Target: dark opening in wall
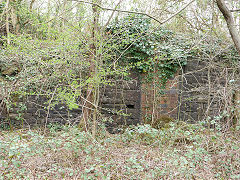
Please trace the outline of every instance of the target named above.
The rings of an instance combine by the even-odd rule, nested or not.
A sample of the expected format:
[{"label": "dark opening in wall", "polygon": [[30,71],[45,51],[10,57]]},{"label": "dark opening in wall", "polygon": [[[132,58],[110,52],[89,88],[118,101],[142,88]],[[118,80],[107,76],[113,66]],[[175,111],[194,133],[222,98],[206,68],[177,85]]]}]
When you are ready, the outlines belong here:
[{"label": "dark opening in wall", "polygon": [[134,109],[134,105],[126,105],[126,107],[130,109]]}]

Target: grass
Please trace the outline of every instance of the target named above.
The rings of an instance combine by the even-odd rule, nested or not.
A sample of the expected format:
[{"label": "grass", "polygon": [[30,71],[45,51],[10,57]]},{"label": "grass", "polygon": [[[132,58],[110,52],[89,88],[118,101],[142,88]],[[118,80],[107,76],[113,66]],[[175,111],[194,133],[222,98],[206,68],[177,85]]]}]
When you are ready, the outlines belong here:
[{"label": "grass", "polygon": [[59,126],[51,126],[45,135],[41,129],[30,130],[24,129],[11,131],[0,131],[0,179],[240,179],[240,141],[239,130],[234,132],[228,133],[218,132],[206,129],[200,125],[179,125],[172,123],[169,128],[158,130],[154,129],[147,125],[143,125],[126,129],[124,133],[120,134],[110,134],[105,131],[104,128],[100,128],[95,139],[88,132],[84,132],[75,127]]}]

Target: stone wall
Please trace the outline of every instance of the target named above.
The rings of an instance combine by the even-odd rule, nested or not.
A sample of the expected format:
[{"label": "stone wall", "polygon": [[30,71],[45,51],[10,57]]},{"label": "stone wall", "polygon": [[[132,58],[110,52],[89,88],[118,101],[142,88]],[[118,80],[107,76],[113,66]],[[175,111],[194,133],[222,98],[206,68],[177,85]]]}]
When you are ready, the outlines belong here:
[{"label": "stone wall", "polygon": [[[179,98],[179,116],[181,120],[193,122],[199,120],[206,118],[205,116],[206,116],[205,112],[207,107],[208,99],[208,73],[207,64],[200,60],[192,60],[194,61],[189,61],[187,66],[183,67],[182,76],[180,76],[179,81],[179,91],[180,89]],[[212,111],[212,108],[208,110]],[[214,104],[216,103],[215,101]]]},{"label": "stone wall", "polygon": [[[143,118],[147,119],[152,118],[159,119],[163,116],[167,116],[172,118],[175,119],[177,118],[178,110],[178,80],[177,78],[173,78],[169,80],[168,81],[165,89],[159,89],[156,84],[152,83],[148,83],[144,84],[144,82],[141,87],[142,89],[142,102],[141,107],[142,105],[142,110]],[[158,83],[158,80],[154,82]]]},{"label": "stone wall", "polygon": [[[34,95],[19,99],[14,103],[7,114],[6,110],[1,112],[0,117],[0,122],[1,120],[0,126],[4,126],[4,124],[9,124],[10,121],[12,125],[22,126],[22,124],[25,128],[27,126],[31,126],[46,125],[50,123],[60,123],[64,124],[66,123],[75,124],[79,121],[81,113],[81,108],[77,109],[69,110],[65,104],[63,103],[58,103],[48,108],[48,103],[49,99],[43,96],[37,96]],[[26,108],[24,107],[26,104]]]},{"label": "stone wall", "polygon": [[102,109],[102,113],[106,116],[111,118],[113,122],[107,122],[107,128],[111,131],[118,131],[118,129],[117,128],[122,126],[129,125],[136,125],[140,123],[141,121],[141,89],[140,76],[137,72],[132,72],[130,76],[131,79],[127,81],[125,80],[121,80],[113,81],[111,86],[108,85],[103,87],[101,94],[100,102],[100,106]]},{"label": "stone wall", "polygon": [[[188,59],[188,64],[181,69],[179,71],[175,76],[175,78],[171,79],[167,82],[166,89],[164,89],[162,95],[157,95],[153,84],[142,84],[142,107],[143,117],[153,117],[158,119],[162,116],[167,116],[176,119],[193,123],[199,121],[205,120],[209,118],[213,119],[222,115],[223,111],[227,110],[227,113],[230,114],[230,107],[226,106],[234,106],[232,99],[232,94],[233,90],[240,90],[240,76],[236,75],[239,71],[233,72],[232,68],[227,68],[223,59],[219,58],[216,58],[211,60],[193,59]],[[228,84],[232,77],[236,82],[233,84]],[[240,70],[240,66],[237,68]]]},{"label": "stone wall", "polygon": [[[130,80],[112,80],[111,85],[107,85],[101,88],[100,93],[100,112],[106,117],[107,117],[113,120],[106,122],[107,127],[109,131],[113,132],[117,132],[119,127],[127,125],[135,125],[141,122],[141,88],[140,83],[139,74],[133,72],[130,76]],[[4,124],[9,124],[10,120],[12,124],[19,125],[45,125],[56,122],[64,124],[69,123],[73,125],[78,123],[81,118],[82,112],[82,108],[74,109],[71,110],[63,103],[51,101],[51,108],[48,107],[49,103],[49,98],[42,96],[31,95],[22,99],[15,99],[15,105],[10,109],[9,113],[6,112],[6,108],[2,105],[0,110],[0,126],[4,126]],[[21,104],[27,104],[27,109],[21,109]]]},{"label": "stone wall", "polygon": [[179,77],[179,98],[178,102],[179,106],[179,118],[184,121],[193,122],[205,120],[208,118],[212,119],[222,115],[225,110],[230,115],[230,107],[227,106],[233,106],[232,98],[232,94],[233,90],[239,88],[239,84],[230,84],[229,82],[232,78],[236,80],[240,77],[235,73],[232,72],[232,68],[228,68],[224,65],[224,61],[218,58],[211,60],[207,60],[195,59],[189,60],[187,66],[184,67]]},{"label": "stone wall", "polygon": [[[107,85],[101,88],[100,93],[100,111],[103,115],[113,120],[105,123],[110,131],[117,132],[118,127],[131,124],[135,125],[142,122],[142,119],[154,116],[154,118],[159,118],[164,115],[177,119],[192,122],[200,121],[206,119],[208,116],[213,117],[220,114],[226,99],[224,92],[227,90],[226,81],[223,77],[227,77],[224,67],[213,68],[216,66],[211,66],[211,63],[196,59],[194,59],[188,62],[187,66],[183,67],[175,77],[167,82],[166,90],[165,88],[161,96],[157,95],[153,83],[140,83],[141,75],[133,71],[129,80],[113,80],[111,86]],[[27,102],[27,110],[21,110],[20,105],[16,103],[16,107],[10,110],[10,119],[16,119],[19,115],[19,113],[23,114],[24,124],[46,124],[52,122],[56,122],[76,124],[78,123],[81,117],[82,108],[69,110],[65,104],[57,103],[50,109],[48,109],[47,99],[40,96],[30,96],[19,102]],[[1,125],[8,122],[5,121],[6,113],[2,102],[0,114]],[[22,123],[22,120],[14,121],[15,122]]]}]

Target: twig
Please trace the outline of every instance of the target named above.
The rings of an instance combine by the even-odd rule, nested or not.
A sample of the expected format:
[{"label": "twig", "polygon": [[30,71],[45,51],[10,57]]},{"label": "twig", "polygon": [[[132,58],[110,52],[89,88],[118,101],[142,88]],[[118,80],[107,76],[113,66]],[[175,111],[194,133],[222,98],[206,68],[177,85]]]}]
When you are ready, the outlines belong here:
[{"label": "twig", "polygon": [[170,20],[174,17],[179,14],[185,9],[192,3],[196,0],[193,0],[191,1],[181,9],[167,19],[162,22],[161,24],[163,24]]},{"label": "twig", "polygon": [[107,27],[111,20],[113,16],[116,11],[117,8],[123,0],[119,0],[119,1],[112,13],[107,22],[104,26],[105,27]]},{"label": "twig", "polygon": [[48,120],[48,117],[50,113],[51,103],[57,90],[57,87],[59,86],[56,86],[51,98],[49,101],[48,105],[46,118],[45,122],[44,135],[46,133],[46,129]]},{"label": "twig", "polygon": [[230,12],[239,12],[240,10],[240,9],[236,9],[234,10],[230,10]]},{"label": "twig", "polygon": [[163,24],[167,22],[180,13],[185,9],[192,3],[196,0],[194,0],[190,1],[188,4],[174,14],[165,20],[161,22],[162,21],[160,21],[154,17],[148,14],[141,12],[134,11],[122,10],[110,8],[103,7],[96,3],[80,0],[67,0],[70,1],[74,1],[78,2],[83,3],[94,5],[104,10],[115,11],[126,13],[139,14],[144,15],[152,19],[161,24]]}]

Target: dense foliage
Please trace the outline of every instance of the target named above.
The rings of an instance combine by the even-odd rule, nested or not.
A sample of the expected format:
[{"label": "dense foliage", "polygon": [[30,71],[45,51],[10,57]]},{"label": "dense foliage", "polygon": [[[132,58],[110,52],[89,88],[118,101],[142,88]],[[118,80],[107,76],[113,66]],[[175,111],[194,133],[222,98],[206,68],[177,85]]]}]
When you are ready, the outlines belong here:
[{"label": "dense foliage", "polygon": [[164,28],[156,27],[152,26],[151,19],[145,17],[141,15],[130,15],[120,20],[117,20],[113,23],[109,25],[107,29],[108,33],[115,35],[112,42],[114,44],[119,44],[117,49],[118,55],[121,64],[129,65],[140,72],[147,73],[149,78],[148,80],[152,81],[154,80],[150,77],[157,76],[163,82],[160,84],[164,85],[169,78],[174,76],[174,75],[181,66],[186,65],[187,59],[190,55],[189,45],[186,40],[184,41],[179,34],[177,35],[170,31]]},{"label": "dense foliage", "polygon": [[[239,55],[229,42],[225,23],[216,9],[215,0],[198,0],[188,4],[187,0],[176,1],[172,0],[145,1],[135,0],[126,6],[120,1],[112,15],[104,12],[117,1],[95,1],[43,0],[1,0],[0,6],[0,180],[13,179],[159,179],[240,179],[240,128],[239,119],[240,101],[237,96],[239,89]],[[146,107],[145,122],[135,126],[126,126],[132,119],[127,119],[133,107],[141,104],[126,104],[122,98],[125,92],[119,87],[109,88],[120,81],[123,89],[128,86],[129,74],[135,70],[142,78],[141,94],[150,93],[145,97]],[[113,110],[100,107],[100,95],[108,91],[114,91],[116,102]],[[187,80],[185,89],[175,88],[168,96],[178,95],[166,104],[164,96],[169,81],[174,75],[177,86]],[[183,104],[185,107],[186,119],[196,124],[190,124],[167,116],[178,108]],[[107,125],[117,123],[121,120],[118,115],[124,116],[125,125],[117,127],[119,134],[108,134]],[[193,68],[184,75],[183,65],[194,63],[192,67],[205,63],[204,71]],[[155,113],[167,107],[171,103],[175,103],[179,106],[165,113],[166,115],[154,117]],[[139,8],[138,12],[150,11],[150,16],[140,15],[142,13],[120,13],[123,8]],[[191,108],[195,109],[201,119],[187,119]],[[232,5],[232,9],[239,9],[239,1],[229,1]],[[66,124],[50,123],[50,120],[63,120]],[[33,127],[31,122],[41,122],[43,126]],[[51,110],[61,118],[51,119]],[[71,117],[71,111],[78,112],[76,117]],[[239,21],[239,14],[234,12],[235,19]],[[113,99],[105,97],[105,104]],[[149,16],[159,19],[157,23]],[[199,106],[193,103],[198,98]],[[159,26],[158,22],[168,22]],[[108,17],[109,23],[103,26]],[[108,87],[105,91],[101,91],[104,86]],[[104,109],[110,116],[103,114]],[[53,111],[56,106],[59,111]],[[179,76],[175,76],[180,70]],[[15,122],[19,126],[13,126]]]},{"label": "dense foliage", "polygon": [[109,135],[103,128],[98,133],[95,140],[90,133],[82,131],[75,127],[70,127],[55,125],[49,125],[47,134],[36,130],[21,130],[13,132],[8,132],[4,131],[0,132],[0,179],[102,179],[194,179],[240,179],[240,162],[239,151],[240,145],[238,141],[239,134],[226,134],[209,130],[198,124],[192,125],[171,123],[169,128],[159,130],[151,128],[149,125],[145,125],[129,128],[122,134]]}]

